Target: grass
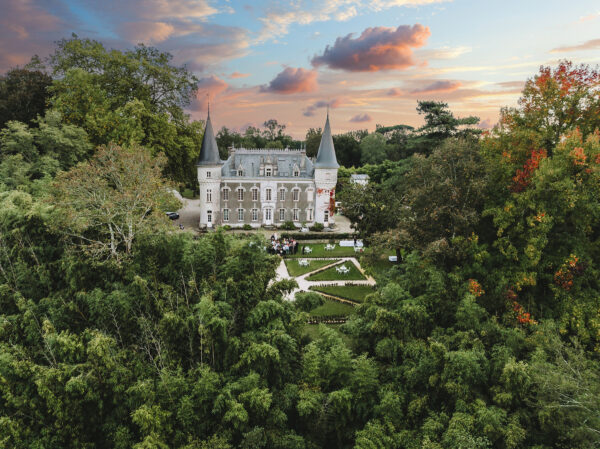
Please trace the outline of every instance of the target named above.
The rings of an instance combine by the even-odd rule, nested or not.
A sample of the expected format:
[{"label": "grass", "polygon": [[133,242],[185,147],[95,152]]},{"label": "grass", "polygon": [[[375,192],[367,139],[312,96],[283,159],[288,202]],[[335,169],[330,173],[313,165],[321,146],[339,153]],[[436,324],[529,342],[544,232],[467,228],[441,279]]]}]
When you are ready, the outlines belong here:
[{"label": "grass", "polygon": [[355,256],[354,247],[340,247],[338,243],[335,243],[335,248],[332,250],[325,250],[326,243],[316,243],[312,244],[310,243],[306,244],[299,242],[301,247],[307,246],[311,248],[312,252],[309,254],[302,254],[302,248],[299,248],[297,254],[288,256],[286,257],[293,258],[304,258],[327,257],[351,257]]},{"label": "grass", "polygon": [[286,259],[285,261],[286,265],[289,275],[294,277],[302,275],[316,270],[322,267],[336,262],[331,260],[309,260],[309,265],[305,267],[299,265],[299,259]]},{"label": "grass", "polygon": [[337,273],[336,269],[339,265],[334,266],[318,273],[311,275],[306,280],[313,281],[343,280],[364,280],[365,278],[352,262],[346,262],[340,265],[345,265],[350,271],[346,274]]},{"label": "grass", "polygon": [[346,299],[357,302],[362,303],[367,295],[373,293],[375,290],[371,286],[355,285],[357,286],[347,285],[345,286],[317,286],[311,287],[311,289],[317,291]]},{"label": "grass", "polygon": [[318,317],[335,316],[347,316],[352,314],[355,312],[354,307],[334,300],[325,299],[324,304],[313,309],[308,313],[312,316]]}]

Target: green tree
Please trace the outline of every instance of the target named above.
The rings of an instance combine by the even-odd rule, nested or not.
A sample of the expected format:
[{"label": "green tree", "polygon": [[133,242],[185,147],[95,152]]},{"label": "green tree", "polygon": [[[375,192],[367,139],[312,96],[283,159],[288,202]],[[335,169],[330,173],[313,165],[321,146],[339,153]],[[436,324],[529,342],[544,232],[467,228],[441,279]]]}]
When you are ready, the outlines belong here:
[{"label": "green tree", "polygon": [[164,211],[177,209],[177,202],[160,174],[165,161],[163,156],[153,158],[144,149],[137,147],[126,149],[113,145],[106,147],[100,147],[92,159],[58,175],[54,184],[52,203],[56,205],[54,226],[67,237],[72,238],[90,254],[97,258],[109,257],[118,261],[131,253],[134,240],[139,233],[150,232],[165,226]]},{"label": "green tree", "polygon": [[461,118],[456,118],[448,108],[448,104],[442,102],[430,101],[418,101],[417,112],[424,117],[425,123],[422,127],[415,131],[415,135],[408,141],[408,151],[412,153],[418,153],[428,155],[432,153],[443,141],[451,137],[464,138],[469,138],[481,134],[482,130],[472,126],[479,123],[479,118],[472,116]]},{"label": "green tree", "polygon": [[52,83],[52,78],[47,74],[40,70],[32,70],[25,68],[17,68],[9,70],[5,75],[0,76],[0,129],[4,127],[8,121],[17,121],[25,123],[29,123],[36,119],[38,115],[44,115],[47,105],[47,101],[49,96],[48,88]]},{"label": "green tree", "polygon": [[386,159],[387,153],[387,145],[385,137],[379,133],[372,133],[365,137],[364,137],[360,143],[360,148],[361,156],[360,160],[362,164],[380,164]]}]

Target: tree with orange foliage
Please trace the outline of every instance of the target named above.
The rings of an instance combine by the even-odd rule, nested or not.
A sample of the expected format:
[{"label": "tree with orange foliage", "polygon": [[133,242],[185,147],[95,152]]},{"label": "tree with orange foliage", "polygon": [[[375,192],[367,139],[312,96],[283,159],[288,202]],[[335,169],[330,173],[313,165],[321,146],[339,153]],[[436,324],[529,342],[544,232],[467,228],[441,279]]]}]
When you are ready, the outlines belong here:
[{"label": "tree with orange foliage", "polygon": [[511,129],[518,128],[524,128],[541,134],[543,146],[551,155],[552,150],[559,142],[562,135],[577,128],[582,132],[584,139],[596,129],[600,127],[600,71],[587,65],[574,65],[569,61],[562,61],[557,68],[541,66],[538,74],[526,82],[522,95],[519,101],[519,107],[502,110],[501,124]]}]

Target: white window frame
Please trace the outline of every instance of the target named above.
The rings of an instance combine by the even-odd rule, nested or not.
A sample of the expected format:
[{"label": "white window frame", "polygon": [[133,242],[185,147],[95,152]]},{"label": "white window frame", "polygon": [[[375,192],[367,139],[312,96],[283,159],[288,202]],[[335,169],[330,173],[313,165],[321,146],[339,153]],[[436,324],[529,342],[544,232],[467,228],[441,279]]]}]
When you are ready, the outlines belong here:
[{"label": "white window frame", "polygon": [[253,222],[259,221],[258,220],[258,210],[257,208],[253,208],[251,211],[251,217]]},{"label": "white window frame", "polygon": [[328,223],[329,221],[329,210],[326,209],[324,212],[324,223]]},{"label": "white window frame", "polygon": [[300,175],[300,171],[298,170],[294,170],[293,175],[295,177],[299,177]]},{"label": "white window frame", "polygon": [[229,222],[229,214],[230,210],[228,208],[224,208],[226,209],[223,209],[223,221],[225,222]]},{"label": "white window frame", "polygon": [[299,221],[299,210],[298,208],[294,208],[293,211],[293,221],[295,222]]},{"label": "white window frame", "polygon": [[271,177],[272,175],[272,168],[266,168],[265,171],[265,176],[267,177]]},{"label": "white window frame", "polygon": [[240,187],[240,188],[237,189],[237,193],[238,201],[243,201],[244,197],[244,189]]},{"label": "white window frame", "polygon": [[300,193],[300,189],[298,188],[294,188],[292,191],[292,196],[293,201],[299,201]]},{"label": "white window frame", "polygon": [[244,209],[242,208],[238,208],[238,222],[243,222],[244,220]]},{"label": "white window frame", "polygon": [[255,187],[251,189],[252,197],[252,201],[258,201],[258,193],[259,189]]},{"label": "white window frame", "polygon": [[207,213],[207,223],[212,223],[212,210],[208,210]]},{"label": "white window frame", "polygon": [[265,220],[268,221],[272,221],[272,209],[270,208],[266,208],[265,211]]},{"label": "white window frame", "polygon": [[229,193],[230,189],[229,188],[225,188],[224,190],[223,188],[223,199],[224,201],[228,201],[229,199]]},{"label": "white window frame", "polygon": [[238,168],[237,172],[237,176],[242,177],[243,175],[243,170],[239,170]]},{"label": "white window frame", "polygon": [[307,221],[313,221],[313,210],[314,209],[311,208],[307,209]]},{"label": "white window frame", "polygon": [[206,199],[207,203],[211,203],[212,201],[212,189],[207,189],[206,192]]},{"label": "white window frame", "polygon": [[272,190],[271,188],[267,188],[266,190],[265,188],[265,201],[272,201]]},{"label": "white window frame", "polygon": [[279,209],[279,221],[285,221],[285,210],[286,209],[283,208]]},{"label": "white window frame", "polygon": [[206,173],[206,178],[211,178],[211,173],[212,172],[208,171]]},{"label": "white window frame", "polygon": [[279,200],[281,201],[285,201],[286,193],[286,189],[284,188],[280,188],[279,191]]}]

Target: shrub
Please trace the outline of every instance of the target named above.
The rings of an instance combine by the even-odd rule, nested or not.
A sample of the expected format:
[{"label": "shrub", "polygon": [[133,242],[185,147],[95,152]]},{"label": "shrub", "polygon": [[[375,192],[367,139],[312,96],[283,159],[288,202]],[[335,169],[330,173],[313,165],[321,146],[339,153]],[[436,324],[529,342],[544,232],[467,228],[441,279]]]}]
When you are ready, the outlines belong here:
[{"label": "shrub", "polygon": [[223,225],[222,228],[223,230],[228,231],[232,229],[231,226],[226,224],[227,225]]},{"label": "shrub", "polygon": [[246,224],[243,225],[243,229],[246,230],[251,230],[253,229],[251,225],[246,223]]},{"label": "shrub", "polygon": [[184,189],[181,193],[182,197],[186,198],[187,199],[195,199],[195,192],[192,190],[188,188],[186,189]]},{"label": "shrub", "polygon": [[323,231],[324,227],[325,226],[321,223],[316,223],[311,227],[309,229],[314,232],[318,232]]},{"label": "shrub", "polygon": [[324,304],[324,300],[323,296],[317,293],[311,292],[299,292],[295,294],[295,299],[294,304],[297,309],[307,312],[311,310]]},{"label": "shrub", "polygon": [[293,222],[291,221],[285,221],[280,227],[280,229],[287,230],[293,230],[297,229]]}]

